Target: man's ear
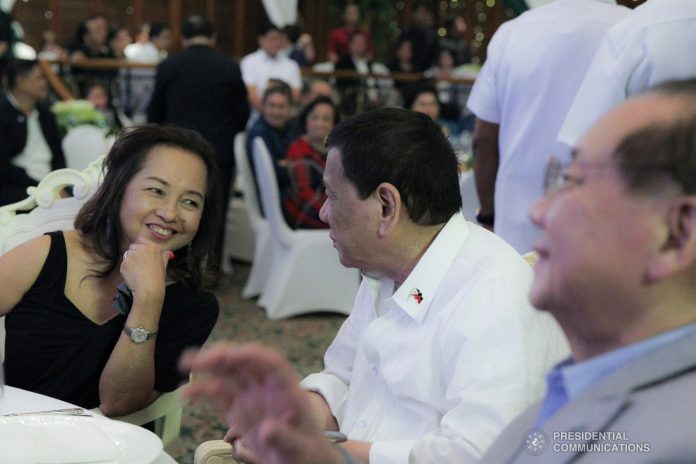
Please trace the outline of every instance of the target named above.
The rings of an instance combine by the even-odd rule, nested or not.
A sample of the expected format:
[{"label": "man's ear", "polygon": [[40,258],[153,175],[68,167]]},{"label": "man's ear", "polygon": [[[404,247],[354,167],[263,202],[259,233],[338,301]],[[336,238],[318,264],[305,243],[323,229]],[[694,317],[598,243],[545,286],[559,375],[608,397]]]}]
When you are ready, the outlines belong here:
[{"label": "man's ear", "polygon": [[379,234],[383,237],[389,234],[395,228],[399,221],[400,217],[402,204],[400,194],[397,188],[392,184],[385,182],[379,185],[373,194],[377,200],[381,208],[381,214],[379,220]]},{"label": "man's ear", "polygon": [[648,276],[650,280],[660,280],[692,267],[696,264],[696,196],[681,196],[675,200],[667,215],[667,224],[668,232],[658,256],[653,261],[648,270]]}]

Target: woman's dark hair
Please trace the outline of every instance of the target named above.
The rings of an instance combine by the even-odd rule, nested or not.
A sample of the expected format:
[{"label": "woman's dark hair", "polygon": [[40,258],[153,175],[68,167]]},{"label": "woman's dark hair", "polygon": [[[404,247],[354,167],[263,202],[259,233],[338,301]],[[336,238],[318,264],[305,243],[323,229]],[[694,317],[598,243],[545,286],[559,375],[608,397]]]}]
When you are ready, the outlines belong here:
[{"label": "woman's dark hair", "polygon": [[339,120],[338,110],[335,104],[332,99],[326,96],[318,96],[309,103],[306,106],[302,111],[299,116],[300,128],[301,133],[306,135],[307,129],[307,125],[306,125],[309,114],[313,111],[316,106],[320,104],[325,104],[331,106],[333,110],[334,116],[333,120],[334,126],[338,124]]},{"label": "woman's dark hair", "polygon": [[119,134],[104,163],[104,179],[94,196],[81,208],[75,221],[75,228],[82,232],[93,251],[109,264],[104,271],[95,271],[96,277],[105,277],[119,265],[121,254],[121,234],[120,213],[124,192],[133,178],[142,168],[148,155],[153,148],[160,146],[180,148],[197,156],[204,162],[207,172],[207,189],[201,219],[197,233],[188,247],[176,251],[175,257],[169,264],[167,273],[171,279],[183,281],[187,286],[194,289],[212,284],[216,278],[216,265],[215,248],[221,215],[221,196],[215,150],[196,132],[180,128],[149,125],[125,129]]}]

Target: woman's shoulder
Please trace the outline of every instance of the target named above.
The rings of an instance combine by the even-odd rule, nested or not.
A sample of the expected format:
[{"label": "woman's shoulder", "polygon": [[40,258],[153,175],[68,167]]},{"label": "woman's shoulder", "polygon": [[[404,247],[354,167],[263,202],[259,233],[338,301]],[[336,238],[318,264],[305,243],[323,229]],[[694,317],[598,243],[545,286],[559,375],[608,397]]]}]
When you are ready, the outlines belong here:
[{"label": "woman's shoulder", "polygon": [[0,259],[2,259],[3,263],[8,260],[15,260],[24,261],[24,265],[30,266],[38,263],[40,268],[47,256],[51,247],[52,239],[51,235],[47,234],[36,237],[18,245],[5,253]]}]

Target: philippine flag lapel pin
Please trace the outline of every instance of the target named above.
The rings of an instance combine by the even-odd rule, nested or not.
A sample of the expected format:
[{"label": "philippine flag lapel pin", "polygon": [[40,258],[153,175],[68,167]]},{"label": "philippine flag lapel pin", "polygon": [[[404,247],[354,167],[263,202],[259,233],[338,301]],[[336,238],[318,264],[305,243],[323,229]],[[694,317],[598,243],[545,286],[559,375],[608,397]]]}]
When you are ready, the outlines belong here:
[{"label": "philippine flag lapel pin", "polygon": [[421,304],[423,300],[423,295],[421,291],[417,288],[413,288],[409,296],[415,300],[418,304]]}]

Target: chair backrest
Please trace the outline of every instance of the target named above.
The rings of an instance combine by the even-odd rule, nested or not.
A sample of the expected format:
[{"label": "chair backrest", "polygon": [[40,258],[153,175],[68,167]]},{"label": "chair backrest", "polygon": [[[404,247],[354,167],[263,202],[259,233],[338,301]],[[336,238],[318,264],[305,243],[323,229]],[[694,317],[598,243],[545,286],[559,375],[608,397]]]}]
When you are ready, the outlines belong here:
[{"label": "chair backrest", "polygon": [[253,159],[263,207],[272,232],[284,245],[291,247],[293,230],[287,224],[283,216],[277,179],[271,156],[265,143],[262,138],[256,137],[253,141]]},{"label": "chair backrest", "polygon": [[81,170],[86,169],[89,165],[107,152],[109,147],[106,138],[105,130],[93,125],[84,124],[71,128],[63,139],[62,144],[67,167],[72,169]]},{"label": "chair backrest", "polygon": [[[59,169],[48,174],[37,186],[28,188],[29,196],[20,202],[0,207],[0,255],[21,244],[44,233],[56,230],[69,230],[74,228],[73,223],[78,211],[96,190],[102,179],[103,157],[92,163],[85,171],[78,171],[71,169]],[[0,317],[0,363],[4,358],[4,318]],[[66,187],[72,187],[73,197],[62,198],[61,194]]]},{"label": "chair backrest", "polygon": [[258,200],[258,196],[254,179],[246,149],[246,135],[243,131],[235,135],[234,147],[235,159],[238,173],[241,177],[243,195],[249,217],[250,223],[254,230],[258,229],[258,224],[267,222],[263,215]]},{"label": "chair backrest", "polygon": [[[18,245],[49,231],[58,230],[68,230],[73,228],[73,221],[80,208],[91,196],[96,190],[102,179],[103,157],[93,162],[83,172],[68,168],[56,170],[44,177],[37,187],[32,187],[28,189],[29,196],[20,202],[0,207],[0,255]],[[62,198],[61,194],[66,187],[72,187],[72,197]]]}]

